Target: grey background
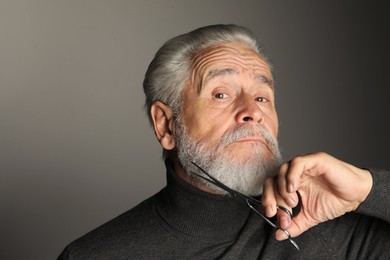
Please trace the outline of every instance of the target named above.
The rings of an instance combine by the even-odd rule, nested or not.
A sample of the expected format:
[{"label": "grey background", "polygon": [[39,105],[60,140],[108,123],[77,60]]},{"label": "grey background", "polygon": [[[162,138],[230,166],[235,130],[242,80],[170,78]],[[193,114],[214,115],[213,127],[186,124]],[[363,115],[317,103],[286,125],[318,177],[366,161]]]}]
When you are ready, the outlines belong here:
[{"label": "grey background", "polygon": [[1,0],[0,5],[0,259],[54,259],[69,242],[97,226],[127,210],[162,188],[165,182],[163,163],[160,159],[160,148],[149,125],[143,110],[142,80],[147,66],[159,46],[169,38],[207,24],[222,23],[235,23],[249,27],[257,34],[275,68],[277,87],[277,103],[280,120],[280,143],[286,160],[299,153],[325,151],[361,167],[390,168],[387,149],[390,143],[388,118],[390,106],[388,102],[389,51],[388,47],[389,19],[387,7],[379,1],[375,4],[334,1],[198,1],[167,0],[163,1],[75,1],[36,1]]}]

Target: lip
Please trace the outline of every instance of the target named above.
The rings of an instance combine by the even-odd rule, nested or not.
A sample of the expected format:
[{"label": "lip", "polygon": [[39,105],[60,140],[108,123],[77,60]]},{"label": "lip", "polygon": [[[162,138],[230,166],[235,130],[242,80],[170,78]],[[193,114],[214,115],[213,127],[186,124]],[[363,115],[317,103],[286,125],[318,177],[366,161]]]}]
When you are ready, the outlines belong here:
[{"label": "lip", "polygon": [[264,143],[264,138],[257,136],[250,136],[252,137],[247,137],[238,139],[236,142],[260,142]]},{"label": "lip", "polygon": [[253,136],[255,137],[250,137],[242,138],[238,140],[237,140],[233,143],[259,143],[265,146],[268,150],[268,151],[272,152],[268,144],[263,137]]},{"label": "lip", "polygon": [[265,140],[263,139],[265,138],[259,137],[245,137],[247,138],[243,138],[236,141],[237,142],[260,142],[264,144],[266,144]]}]

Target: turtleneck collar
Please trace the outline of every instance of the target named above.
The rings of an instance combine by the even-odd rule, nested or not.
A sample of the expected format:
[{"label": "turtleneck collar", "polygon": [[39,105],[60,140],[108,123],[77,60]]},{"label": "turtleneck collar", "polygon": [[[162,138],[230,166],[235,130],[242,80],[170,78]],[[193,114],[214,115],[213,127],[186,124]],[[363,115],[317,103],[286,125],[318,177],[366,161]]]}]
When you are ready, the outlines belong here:
[{"label": "turtleneck collar", "polygon": [[167,185],[160,194],[157,204],[157,210],[166,223],[175,229],[182,233],[205,240],[209,239],[212,240],[228,241],[234,238],[240,231],[249,215],[250,211],[245,202],[226,195],[217,195],[208,193],[194,187],[180,178],[175,172],[171,161],[168,160],[165,162],[167,170]]}]

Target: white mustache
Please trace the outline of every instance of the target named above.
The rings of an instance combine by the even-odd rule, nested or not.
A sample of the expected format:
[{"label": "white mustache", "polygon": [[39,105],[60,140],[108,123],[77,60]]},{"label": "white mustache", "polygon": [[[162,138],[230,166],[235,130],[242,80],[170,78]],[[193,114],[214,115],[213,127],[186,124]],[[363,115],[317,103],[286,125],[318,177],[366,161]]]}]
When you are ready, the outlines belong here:
[{"label": "white mustache", "polygon": [[273,151],[277,150],[278,148],[278,144],[274,137],[271,135],[267,129],[261,126],[250,126],[252,127],[244,126],[238,126],[238,127],[231,131],[224,133],[218,146],[226,146],[243,138],[253,137],[257,136],[259,137],[263,137],[266,142],[267,146]]}]

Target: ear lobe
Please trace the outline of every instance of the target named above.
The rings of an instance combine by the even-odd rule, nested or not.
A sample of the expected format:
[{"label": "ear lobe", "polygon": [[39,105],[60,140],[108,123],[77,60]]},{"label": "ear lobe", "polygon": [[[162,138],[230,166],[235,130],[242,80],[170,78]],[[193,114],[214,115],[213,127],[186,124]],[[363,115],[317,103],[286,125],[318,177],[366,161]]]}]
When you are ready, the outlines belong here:
[{"label": "ear lobe", "polygon": [[175,146],[175,141],[172,134],[173,122],[173,115],[172,110],[170,107],[159,101],[157,101],[152,104],[150,112],[153,123],[154,131],[157,138],[163,148],[167,150],[172,150]]}]

